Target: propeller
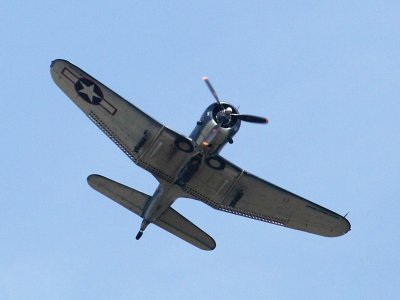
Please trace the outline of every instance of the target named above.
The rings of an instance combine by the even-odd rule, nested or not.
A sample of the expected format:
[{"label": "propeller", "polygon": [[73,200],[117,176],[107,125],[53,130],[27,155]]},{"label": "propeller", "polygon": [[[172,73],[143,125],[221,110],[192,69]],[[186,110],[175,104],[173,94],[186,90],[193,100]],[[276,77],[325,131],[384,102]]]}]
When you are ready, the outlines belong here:
[{"label": "propeller", "polygon": [[201,78],[203,79],[209,89],[211,93],[214,97],[217,103],[222,107],[222,104],[221,104],[218,96],[215,90],[211,84],[208,78],[209,77],[205,77]]},{"label": "propeller", "polygon": [[237,117],[237,119],[247,122],[263,124],[267,124],[268,123],[268,119],[261,117],[250,115],[232,113],[232,112],[231,108],[229,108],[225,109],[223,105],[222,105],[218,96],[215,90],[211,84],[208,78],[209,77],[202,77],[203,80],[206,84],[211,93],[221,108],[222,109],[220,113],[219,112],[220,119],[220,123],[224,123],[229,122],[229,121],[232,116]]},{"label": "propeller", "polygon": [[239,119],[243,121],[254,123],[265,124],[269,123],[267,118],[250,115],[238,114],[231,114],[231,116],[235,116]]}]

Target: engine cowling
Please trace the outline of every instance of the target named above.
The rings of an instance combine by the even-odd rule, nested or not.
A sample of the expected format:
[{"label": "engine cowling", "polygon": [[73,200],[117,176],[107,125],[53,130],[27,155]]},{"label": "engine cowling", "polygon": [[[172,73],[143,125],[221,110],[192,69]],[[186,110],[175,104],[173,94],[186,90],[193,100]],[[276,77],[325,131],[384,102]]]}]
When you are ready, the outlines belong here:
[{"label": "engine cowling", "polygon": [[207,107],[190,136],[190,137],[196,144],[204,149],[208,154],[218,153],[227,142],[232,141],[232,137],[236,134],[240,127],[241,121],[234,115],[238,115],[238,110],[233,105],[223,102],[218,103],[214,103]]}]

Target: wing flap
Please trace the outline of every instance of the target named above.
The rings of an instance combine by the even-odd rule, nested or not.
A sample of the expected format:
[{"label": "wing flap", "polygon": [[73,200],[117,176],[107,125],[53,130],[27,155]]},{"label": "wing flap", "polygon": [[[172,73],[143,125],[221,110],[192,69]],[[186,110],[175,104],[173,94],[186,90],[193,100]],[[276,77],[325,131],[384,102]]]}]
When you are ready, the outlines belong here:
[{"label": "wing flap", "polygon": [[331,237],[339,236],[347,233],[350,229],[350,224],[347,219],[332,211],[259,178],[243,170],[221,157],[218,157],[224,162],[225,168],[222,170],[215,170],[207,166],[200,169],[195,178],[189,182],[187,192],[196,198],[217,209],[282,226],[324,236]]}]

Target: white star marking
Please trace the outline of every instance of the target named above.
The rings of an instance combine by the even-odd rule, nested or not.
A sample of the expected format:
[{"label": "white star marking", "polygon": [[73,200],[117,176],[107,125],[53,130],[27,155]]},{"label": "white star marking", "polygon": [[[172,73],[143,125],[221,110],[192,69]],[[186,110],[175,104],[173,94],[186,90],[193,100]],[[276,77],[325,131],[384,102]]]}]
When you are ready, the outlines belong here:
[{"label": "white star marking", "polygon": [[80,82],[83,87],[80,91],[79,89],[79,93],[83,93],[87,95],[91,103],[93,103],[93,97],[102,98],[99,95],[94,92],[94,84],[87,86],[81,81],[82,82]]}]

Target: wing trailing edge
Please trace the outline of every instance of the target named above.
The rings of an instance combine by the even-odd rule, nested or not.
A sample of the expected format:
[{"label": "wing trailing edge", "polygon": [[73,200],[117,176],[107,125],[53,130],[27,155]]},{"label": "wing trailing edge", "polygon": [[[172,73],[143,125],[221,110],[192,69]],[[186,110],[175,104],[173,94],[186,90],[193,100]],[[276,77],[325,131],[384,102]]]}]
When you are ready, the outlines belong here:
[{"label": "wing trailing edge", "polygon": [[[154,224],[176,236],[197,247],[204,250],[213,250],[216,246],[216,244],[212,237],[199,228],[176,211],[170,207],[154,222]],[[147,201],[151,196],[131,188],[100,175],[90,175],[87,180],[90,186],[97,191],[136,214],[141,216]]]}]

